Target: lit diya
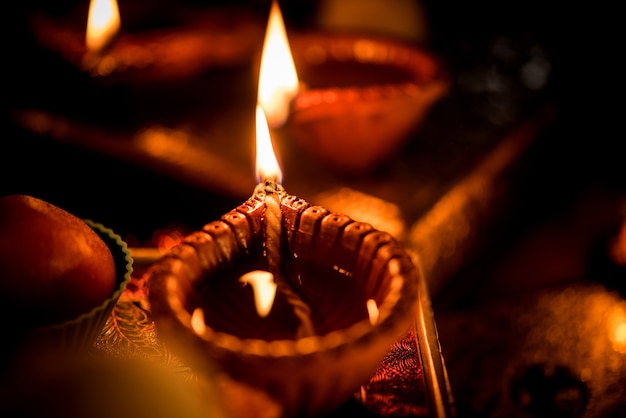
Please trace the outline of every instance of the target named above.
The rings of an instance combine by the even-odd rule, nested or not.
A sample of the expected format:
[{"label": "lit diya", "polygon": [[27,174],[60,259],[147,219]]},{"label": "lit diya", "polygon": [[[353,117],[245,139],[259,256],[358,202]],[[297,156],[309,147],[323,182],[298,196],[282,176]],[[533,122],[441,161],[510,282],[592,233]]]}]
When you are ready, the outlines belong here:
[{"label": "lit diya", "polygon": [[90,0],[88,10],[76,9],[71,15],[64,18],[55,18],[39,13],[31,15],[31,25],[38,42],[52,51],[56,52],[68,62],[83,71],[89,72],[101,82],[125,84],[130,83],[140,84],[179,80],[197,75],[210,68],[224,68],[248,64],[252,53],[258,49],[263,26],[255,14],[240,8],[202,8],[181,5],[161,11],[154,5],[141,1],[122,2],[119,8],[117,0]]},{"label": "lit diya", "polygon": [[[280,184],[280,173],[261,167],[258,172],[261,180],[250,199],[238,207],[185,238],[182,243],[169,250],[152,266],[149,278],[149,299],[159,337],[193,369],[211,376],[215,366],[236,380],[264,391],[281,405],[285,416],[311,416],[331,411],[349,399],[371,375],[395,341],[407,332],[414,321],[421,277],[410,256],[391,235],[340,213],[334,213],[288,194]],[[264,137],[269,143],[269,132],[262,109],[257,107],[257,147]]]},{"label": "lit diya", "polygon": [[393,157],[420,127],[435,103],[447,93],[450,84],[442,61],[424,47],[400,41],[365,35],[325,33],[308,33],[291,36],[291,44],[298,73],[306,88],[301,91],[293,102],[292,113],[287,127],[292,136],[305,151],[338,174],[347,175],[360,175],[372,172]]},{"label": "lit diya", "polygon": [[[235,380],[265,393],[280,405],[284,417],[314,416],[332,411],[352,397],[374,372],[394,342],[410,330],[417,312],[422,278],[410,255],[392,235],[340,213],[334,213],[287,193],[281,184],[282,173],[272,146],[266,110],[274,121],[285,117],[293,91],[279,83],[273,83],[273,93],[267,94],[268,74],[274,74],[274,81],[294,79],[280,71],[265,71],[262,64],[256,113],[257,185],[251,197],[241,205],[185,237],[182,242],[169,250],[151,266],[148,280],[150,305],[159,338],[191,368],[204,376],[215,376],[215,367]],[[276,31],[271,29],[276,21],[269,19],[263,53],[284,55],[285,49],[271,47],[272,33],[284,33],[281,16]]]}]

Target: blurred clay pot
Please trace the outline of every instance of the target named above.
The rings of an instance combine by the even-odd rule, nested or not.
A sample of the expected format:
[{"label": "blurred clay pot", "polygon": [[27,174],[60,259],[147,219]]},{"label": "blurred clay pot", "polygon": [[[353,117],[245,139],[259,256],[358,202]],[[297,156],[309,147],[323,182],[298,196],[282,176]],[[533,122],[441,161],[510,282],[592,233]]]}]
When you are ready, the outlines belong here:
[{"label": "blurred clay pot", "polygon": [[344,174],[361,174],[369,171],[391,158],[411,136],[427,115],[432,105],[447,92],[449,84],[441,63],[435,56],[425,49],[405,42],[367,36],[327,34],[316,33],[291,36],[290,43],[299,78],[303,84],[302,91],[294,101],[288,128],[292,136],[306,152],[337,172]]}]

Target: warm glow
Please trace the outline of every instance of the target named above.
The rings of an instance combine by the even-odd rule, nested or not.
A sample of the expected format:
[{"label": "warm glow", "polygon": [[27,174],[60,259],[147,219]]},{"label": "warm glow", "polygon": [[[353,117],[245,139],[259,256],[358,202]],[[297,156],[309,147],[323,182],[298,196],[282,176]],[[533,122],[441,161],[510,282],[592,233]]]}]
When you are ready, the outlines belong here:
[{"label": "warm glow", "polygon": [[272,143],[267,120],[264,112],[260,105],[257,104],[256,111],[256,174],[257,182],[260,182],[271,179],[280,184],[282,181],[282,173],[275,154]]},{"label": "warm glow", "polygon": [[621,323],[614,329],[613,338],[614,342],[620,346],[622,347],[626,346],[626,323]]},{"label": "warm glow", "polygon": [[256,271],[248,272],[240,277],[239,281],[243,283],[250,284],[252,287],[257,312],[260,317],[266,317],[271,310],[275,298],[277,286],[274,280],[273,274],[267,271],[255,270]]},{"label": "warm glow", "polygon": [[616,238],[612,242],[609,250],[611,257],[615,263],[621,266],[626,266],[626,222],[624,222],[621,227],[620,231]]},{"label": "warm glow", "polygon": [[206,330],[206,326],[204,318],[204,313],[202,308],[197,308],[192,312],[191,322],[191,326],[194,331],[198,334],[203,334]]},{"label": "warm glow", "polygon": [[613,345],[614,350],[620,353],[626,353],[626,309],[622,306],[612,310],[609,316],[608,324],[609,326],[609,338]]},{"label": "warm glow", "polygon": [[86,46],[89,51],[98,52],[102,50],[107,45],[120,29],[121,23],[117,0],[91,0],[88,16],[86,38]]},{"label": "warm glow", "polygon": [[258,100],[266,114],[269,126],[273,128],[283,125],[288,117],[291,102],[297,94],[299,83],[297,74],[290,48],[281,12],[277,2],[273,0],[266,31],[261,60],[258,93]]},{"label": "warm glow", "polygon": [[164,253],[183,242],[184,236],[182,231],[165,229],[158,229],[153,235],[152,242],[161,253]]},{"label": "warm glow", "polygon": [[376,325],[378,321],[379,317],[379,312],[378,307],[376,301],[372,299],[368,299],[366,303],[368,313],[369,317],[369,320],[372,325]]}]

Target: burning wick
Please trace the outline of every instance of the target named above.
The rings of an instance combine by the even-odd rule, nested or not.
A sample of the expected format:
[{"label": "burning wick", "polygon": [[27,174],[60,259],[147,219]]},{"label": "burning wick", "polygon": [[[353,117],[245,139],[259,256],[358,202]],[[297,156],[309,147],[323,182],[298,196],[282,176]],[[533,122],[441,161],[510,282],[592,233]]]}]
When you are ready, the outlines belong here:
[{"label": "burning wick", "polygon": [[[255,195],[262,199],[265,204],[264,223],[265,238],[264,243],[264,254],[266,259],[269,272],[273,275],[275,282],[275,290],[284,295],[287,301],[294,308],[294,313],[300,322],[296,335],[297,338],[315,335],[314,327],[311,318],[311,309],[293,289],[283,274],[281,266],[282,239],[281,235],[282,227],[282,216],[280,206],[280,200],[286,193],[283,187],[272,180],[266,180],[255,187]],[[270,283],[262,283],[263,287]],[[260,316],[262,312],[258,312]]]},{"label": "burning wick", "polygon": [[[300,325],[296,336],[301,337],[314,335],[314,330],[311,318],[311,309],[292,288],[283,274],[281,266],[282,238],[281,234],[282,228],[282,215],[279,201],[287,194],[281,184],[282,174],[273,149],[269,128],[265,114],[261,106],[257,104],[256,111],[256,175],[259,182],[254,191],[254,195],[260,198],[265,203],[264,220],[264,254],[267,261],[268,271],[273,275],[276,287],[273,291],[279,291],[285,296],[289,304],[294,308],[294,312],[300,321]],[[257,287],[264,285],[257,282]]]},{"label": "burning wick", "polygon": [[250,284],[253,290],[256,309],[259,316],[265,318],[271,310],[275,297],[277,285],[274,280],[274,275],[268,271],[256,270],[255,271],[249,272],[240,277],[239,281],[246,284]]}]

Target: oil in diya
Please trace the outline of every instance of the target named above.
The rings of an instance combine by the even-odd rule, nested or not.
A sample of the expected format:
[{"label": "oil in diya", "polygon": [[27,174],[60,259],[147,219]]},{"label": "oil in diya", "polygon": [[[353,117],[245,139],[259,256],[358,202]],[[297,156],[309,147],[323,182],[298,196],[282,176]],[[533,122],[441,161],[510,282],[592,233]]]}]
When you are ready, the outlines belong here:
[{"label": "oil in diya", "polygon": [[[249,199],[234,209],[187,236],[152,265],[149,275],[149,300],[158,335],[166,345],[197,373],[206,376],[215,376],[215,368],[234,380],[262,391],[280,405],[284,417],[314,416],[330,412],[350,399],[369,378],[396,340],[406,333],[414,323],[422,278],[409,253],[389,234],[341,213],[334,213],[287,193],[280,183],[280,176],[260,169],[260,182]],[[257,142],[260,131],[272,145],[263,112],[257,106]],[[263,302],[262,292],[268,292],[271,296]],[[259,130],[259,118],[264,122],[264,129]]]}]

